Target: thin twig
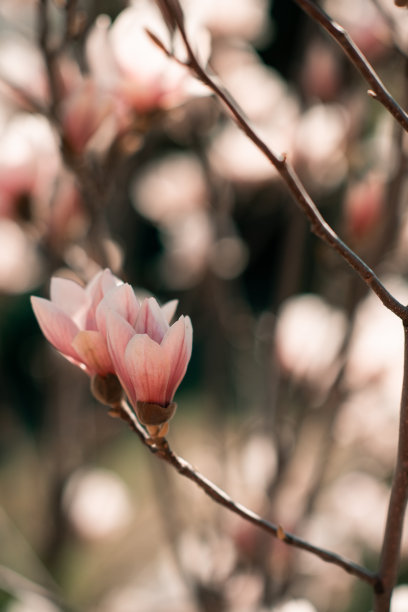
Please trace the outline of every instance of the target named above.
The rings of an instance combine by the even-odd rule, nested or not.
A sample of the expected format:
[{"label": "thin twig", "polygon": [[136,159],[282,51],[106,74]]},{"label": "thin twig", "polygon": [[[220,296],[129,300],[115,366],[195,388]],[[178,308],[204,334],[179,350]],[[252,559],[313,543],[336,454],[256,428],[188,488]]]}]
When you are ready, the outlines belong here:
[{"label": "thin twig", "polygon": [[180,474],[196,483],[212,500],[273,536],[291,546],[311,553],[325,561],[336,565],[350,574],[356,576],[376,589],[378,585],[378,579],[377,575],[365,568],[337,554],[314,545],[284,530],[281,525],[276,525],[263,519],[258,515],[230,498],[225,492],[206,478],[186,461],[173,452],[165,438],[154,439],[150,438],[138,421],[128,404],[124,401],[112,409],[110,414],[125,421],[138,436],[142,442],[151,452],[170,465]]},{"label": "thin twig", "polygon": [[294,0],[298,5],[327,31],[340,46],[360,73],[370,86],[369,95],[380,102],[391,114],[406,131],[408,131],[408,114],[400,106],[389,92],[377,74],[363,54],[353,41],[348,33],[341,25],[336,22],[321,8],[311,0]]},{"label": "thin twig", "polygon": [[375,594],[374,612],[388,612],[392,591],[397,579],[404,519],[408,497],[408,327],[404,326],[405,347],[404,352],[404,373],[401,403],[399,437],[397,459],[390,499],[381,555],[379,573],[380,583],[383,587],[380,593]]},{"label": "thin twig", "polygon": [[[197,78],[203,82],[225,105],[231,113],[237,124],[242,130],[278,171],[295,200],[308,219],[311,227],[311,231],[334,249],[358,273],[361,278],[377,295],[385,306],[404,321],[408,321],[408,308],[403,305],[387,290],[373,271],[353,250],[344,243],[322,216],[285,155],[276,155],[250,125],[248,121],[231,96],[220,83],[201,66],[193,50],[189,40],[182,20],[178,20],[176,13],[175,18],[188,55],[188,59],[185,65],[190,68]],[[169,0],[162,0],[166,4]],[[167,8],[171,10],[170,3]]]}]

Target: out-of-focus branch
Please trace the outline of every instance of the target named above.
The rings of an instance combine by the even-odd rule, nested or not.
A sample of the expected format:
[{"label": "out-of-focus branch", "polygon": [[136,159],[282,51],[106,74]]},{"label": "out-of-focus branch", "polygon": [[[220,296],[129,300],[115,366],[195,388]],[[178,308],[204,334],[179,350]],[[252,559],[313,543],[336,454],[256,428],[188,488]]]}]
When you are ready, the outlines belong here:
[{"label": "out-of-focus branch", "polygon": [[74,24],[77,5],[77,0],[68,0],[65,10],[65,33],[59,46],[50,44],[51,34],[49,15],[49,0],[39,0],[37,12],[38,32],[38,43],[44,59],[50,94],[49,107],[45,113],[59,136],[61,155],[66,166],[76,177],[79,189],[83,197],[83,202],[91,218],[91,222],[88,234],[88,239],[91,250],[91,254],[101,266],[107,266],[109,262],[102,240],[108,235],[106,224],[100,213],[107,193],[98,183],[98,179],[84,156],[79,156],[72,152],[64,138],[59,113],[60,93],[58,67],[59,57],[70,40]]},{"label": "out-of-focus branch", "polygon": [[331,18],[327,13],[311,0],[294,0],[304,11],[324,28],[336,41],[343,50],[360,73],[370,86],[369,95],[379,101],[391,114],[406,131],[408,131],[408,114],[400,106],[389,92],[375,71],[360,50],[355,44],[345,29]]},{"label": "out-of-focus branch", "polygon": [[[201,65],[194,52],[185,29],[183,20],[178,19],[178,13],[174,12],[174,17],[183,40],[187,52],[188,58],[185,64],[226,106],[241,129],[265,156],[277,170],[297,203],[308,219],[313,233],[319,237],[341,255],[346,262],[358,273],[361,278],[377,295],[385,306],[404,321],[408,321],[408,308],[403,305],[387,290],[373,271],[353,250],[344,243],[322,216],[291,165],[288,161],[286,154],[278,155],[272,151],[251,126],[236,102],[219,82],[217,78],[209,74]],[[169,12],[172,8],[173,2],[166,0],[161,0],[161,4],[166,4]]]},{"label": "out-of-focus branch", "polygon": [[37,15],[38,29],[38,44],[43,56],[47,73],[49,89],[50,89],[50,112],[54,117],[58,100],[58,89],[55,68],[55,61],[56,57],[55,52],[51,47],[50,42],[50,36],[48,12],[48,0],[39,0]]},{"label": "out-of-focus branch", "polygon": [[151,452],[170,465],[180,474],[196,483],[212,500],[278,539],[295,548],[309,552],[326,562],[334,564],[369,584],[375,589],[379,588],[377,575],[367,569],[332,552],[314,545],[284,530],[280,525],[276,525],[265,520],[244,506],[234,501],[221,489],[206,478],[186,461],[173,452],[165,438],[151,439],[138,421],[135,415],[127,403],[123,401],[120,405],[116,405],[111,409],[110,414],[125,421],[138,436],[142,442]]}]

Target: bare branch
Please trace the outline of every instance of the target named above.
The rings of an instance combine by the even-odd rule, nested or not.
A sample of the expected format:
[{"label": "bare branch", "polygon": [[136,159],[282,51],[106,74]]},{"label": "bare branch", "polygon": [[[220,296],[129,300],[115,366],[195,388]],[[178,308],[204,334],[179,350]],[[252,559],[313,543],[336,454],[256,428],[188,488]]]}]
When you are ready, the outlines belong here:
[{"label": "bare branch", "polygon": [[138,436],[142,442],[151,452],[170,465],[180,474],[196,483],[211,499],[276,538],[295,548],[309,552],[326,562],[334,564],[341,568],[348,573],[354,575],[370,585],[375,589],[379,588],[378,576],[367,569],[332,552],[314,545],[288,532],[280,525],[276,525],[265,520],[244,506],[234,501],[221,489],[205,477],[182,458],[173,453],[166,439],[162,438],[151,439],[139,423],[135,415],[125,400],[119,405],[113,407],[109,414],[125,421]]},{"label": "bare branch", "polygon": [[[308,218],[312,232],[314,233],[341,255],[346,262],[358,273],[361,278],[377,295],[385,306],[404,321],[408,321],[408,308],[403,305],[387,290],[373,271],[355,252],[344,243],[322,216],[291,165],[287,160],[286,155],[278,155],[272,151],[251,126],[236,102],[220,83],[201,66],[193,50],[184,27],[184,22],[177,19],[177,15],[174,15],[188,55],[187,65],[199,80],[209,87],[228,109],[240,128],[265,156],[277,170],[294,198],[297,204]],[[161,0],[166,4],[168,0]]]},{"label": "bare branch", "polygon": [[395,100],[389,92],[368,61],[343,27],[336,22],[311,0],[294,0],[302,9],[325,29],[336,41],[343,50],[360,73],[370,86],[369,95],[379,101],[391,114],[406,131],[408,131],[408,115]]},{"label": "bare branch", "polygon": [[384,536],[379,571],[379,575],[383,590],[375,596],[374,612],[388,612],[392,592],[397,579],[404,519],[408,497],[408,373],[408,327],[404,326],[405,349],[404,360],[404,374],[401,404],[399,436],[397,460],[392,487]]}]

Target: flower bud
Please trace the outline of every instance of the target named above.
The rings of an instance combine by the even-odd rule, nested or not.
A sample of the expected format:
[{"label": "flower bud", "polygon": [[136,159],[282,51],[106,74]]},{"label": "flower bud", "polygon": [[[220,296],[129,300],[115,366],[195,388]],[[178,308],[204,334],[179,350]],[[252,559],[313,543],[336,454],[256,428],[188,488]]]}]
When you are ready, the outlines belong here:
[{"label": "flower bud", "polygon": [[110,373],[105,376],[97,374],[92,377],[91,382],[91,391],[95,398],[103,404],[112,406],[120,403],[123,397],[123,389],[116,375]]}]

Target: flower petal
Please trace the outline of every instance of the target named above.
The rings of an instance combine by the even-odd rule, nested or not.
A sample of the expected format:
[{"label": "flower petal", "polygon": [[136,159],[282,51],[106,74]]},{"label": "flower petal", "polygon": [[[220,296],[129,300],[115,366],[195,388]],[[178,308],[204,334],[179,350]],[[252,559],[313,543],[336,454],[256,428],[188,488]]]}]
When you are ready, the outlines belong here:
[{"label": "flower petal", "polygon": [[161,306],[161,310],[164,317],[169,324],[172,319],[173,318],[177,308],[178,304],[178,301],[179,300],[175,299],[168,302]]},{"label": "flower petal", "polygon": [[74,339],[72,345],[80,357],[82,362],[86,365],[87,369],[91,375],[96,374],[103,376],[114,371],[113,366],[104,336],[98,331],[80,331]]},{"label": "flower petal", "polygon": [[160,344],[169,327],[169,326],[156,299],[152,297],[143,300],[135,325],[135,330],[137,334],[146,334],[156,342]]},{"label": "flower petal", "polygon": [[155,341],[145,334],[134,336],[127,346],[125,354],[125,361],[128,373],[131,379],[137,401],[155,403],[166,406],[169,401],[166,395],[166,391],[170,372],[170,364],[166,353]]},{"label": "flower petal", "polygon": [[190,317],[181,316],[178,321],[171,326],[163,341],[161,346],[166,353],[168,357],[171,368],[166,394],[170,402],[173,399],[175,392],[184,376],[191,356],[192,344],[192,327]]},{"label": "flower petal", "polygon": [[72,345],[73,340],[80,330],[70,317],[57,306],[48,300],[37,297],[31,297],[31,302],[35,315],[43,333],[49,342],[59,351],[64,355],[70,357],[75,360],[78,360],[78,356]]},{"label": "flower petal", "polygon": [[56,305],[71,318],[73,318],[80,328],[83,326],[86,309],[90,306],[90,301],[83,287],[73,280],[57,277],[52,277],[50,285],[50,293],[51,301]]},{"label": "flower petal", "polygon": [[98,329],[103,333],[101,334],[106,335],[106,315],[109,310],[113,310],[121,316],[133,327],[135,324],[140,307],[138,300],[136,297],[132,288],[129,284],[123,284],[113,289],[108,292],[98,306],[96,313],[96,318]]},{"label": "flower petal", "polygon": [[106,336],[109,353],[113,364],[114,370],[121,382],[132,404],[135,405],[136,400],[131,378],[127,370],[125,359],[125,351],[129,342],[135,334],[134,330],[129,323],[113,310],[107,310],[106,315]]},{"label": "flower petal", "polygon": [[120,284],[122,282],[116,277],[115,277],[109,269],[105,269],[105,270],[98,272],[94,278],[88,284],[85,290],[90,299],[90,305],[87,316],[85,328],[91,330],[97,330],[96,315],[96,310],[99,304],[106,294]]}]

